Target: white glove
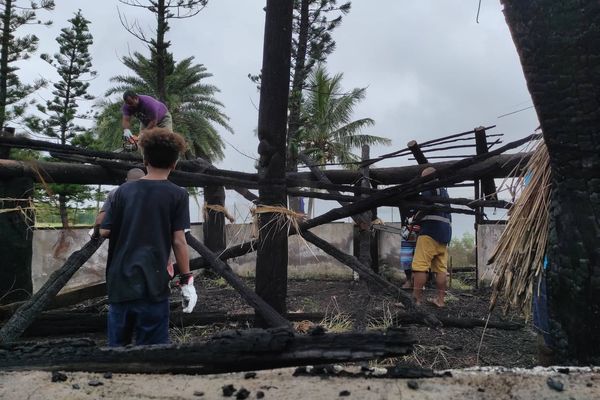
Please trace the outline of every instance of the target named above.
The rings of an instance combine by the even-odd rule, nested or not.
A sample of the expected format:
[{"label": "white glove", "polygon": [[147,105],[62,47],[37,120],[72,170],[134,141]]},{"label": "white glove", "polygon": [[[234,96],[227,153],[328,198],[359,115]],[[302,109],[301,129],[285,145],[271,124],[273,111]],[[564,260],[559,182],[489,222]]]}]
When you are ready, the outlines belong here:
[{"label": "white glove", "polygon": [[196,305],[198,297],[195,288],[193,284],[193,277],[190,277],[187,284],[181,285],[182,303],[183,307],[184,307],[182,311],[185,313],[191,313]]},{"label": "white glove", "polygon": [[123,136],[127,139],[129,139],[133,137],[133,135],[130,129],[124,129],[123,132]]}]

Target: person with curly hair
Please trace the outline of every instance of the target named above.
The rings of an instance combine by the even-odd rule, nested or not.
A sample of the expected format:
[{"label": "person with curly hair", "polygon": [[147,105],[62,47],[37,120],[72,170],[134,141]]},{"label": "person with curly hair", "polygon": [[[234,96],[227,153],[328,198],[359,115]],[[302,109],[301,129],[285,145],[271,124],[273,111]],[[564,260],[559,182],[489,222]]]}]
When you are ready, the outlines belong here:
[{"label": "person with curly hair", "polygon": [[109,308],[108,321],[108,346],[124,346],[132,343],[134,335],[136,345],[162,344],[169,343],[169,275],[166,267],[172,249],[179,267],[181,288],[185,312],[190,313],[196,304],[197,297],[189,267],[189,257],[185,231],[190,228],[188,191],[168,181],[168,176],[175,167],[179,156],[186,148],[185,140],[179,135],[164,128],[156,128],[145,131],[141,136],[139,143],[142,151],[147,174],[139,180],[124,183],[115,192],[101,225],[100,235],[109,238],[109,248],[106,275]]}]

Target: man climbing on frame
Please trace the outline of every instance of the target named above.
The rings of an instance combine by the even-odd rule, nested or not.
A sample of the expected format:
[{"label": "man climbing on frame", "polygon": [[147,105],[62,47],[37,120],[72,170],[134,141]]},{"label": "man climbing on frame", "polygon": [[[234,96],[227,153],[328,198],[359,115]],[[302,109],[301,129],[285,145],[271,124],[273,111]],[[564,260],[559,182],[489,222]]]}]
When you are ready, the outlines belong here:
[{"label": "man climbing on frame", "polygon": [[172,248],[180,273],[180,282],[184,308],[182,312],[191,313],[196,303],[197,297],[189,267],[189,257],[185,231],[190,225],[188,192],[167,180],[170,172],[174,169],[180,153],[185,150],[185,140],[179,135],[163,128],[147,129],[140,138],[140,145],[148,175],[136,181],[124,183],[116,191],[101,226],[100,233],[102,237],[110,237],[106,277],[109,307],[108,324],[108,346],[124,346],[131,343],[134,335],[136,345],[162,344],[169,343],[169,276],[166,265]]},{"label": "man climbing on frame", "polygon": [[145,130],[157,127],[165,128],[173,132],[172,118],[167,106],[163,103],[151,96],[145,95],[139,95],[135,92],[131,90],[127,90],[123,94],[124,103],[122,107],[122,124],[124,140],[128,144],[135,150],[137,147],[138,135],[133,135],[131,128],[131,117],[134,116],[140,121],[140,134]]},{"label": "man climbing on frame", "polygon": [[[450,243],[452,234],[451,221],[451,213],[436,211],[419,211],[415,216],[414,221],[420,225],[420,232],[417,241],[412,266],[414,287],[413,296],[417,305],[422,304],[423,289],[430,269],[436,274],[436,286],[437,294],[435,298],[427,300],[438,307],[444,307],[447,277],[448,244]],[[438,188],[420,193],[424,198],[431,197],[438,197],[449,198],[446,188]],[[421,173],[422,178],[437,171],[432,167],[427,167]],[[446,204],[435,204],[441,206]]]}]

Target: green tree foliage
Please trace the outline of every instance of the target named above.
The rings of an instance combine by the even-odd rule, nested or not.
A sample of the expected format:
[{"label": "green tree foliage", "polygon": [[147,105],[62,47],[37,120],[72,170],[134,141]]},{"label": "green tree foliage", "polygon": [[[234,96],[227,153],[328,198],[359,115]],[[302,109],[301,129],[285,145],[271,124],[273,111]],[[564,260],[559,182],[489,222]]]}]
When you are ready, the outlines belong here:
[{"label": "green tree foliage", "polygon": [[207,4],[209,0],[149,0],[145,1],[137,0],[118,0],[122,4],[138,8],[143,8],[155,15],[157,23],[154,37],[148,36],[140,27],[136,20],[132,23],[128,22],[126,18],[119,13],[122,24],[128,32],[143,42],[147,44],[151,52],[152,63],[155,67],[154,74],[155,74],[157,98],[164,102],[167,101],[168,94],[166,82],[170,62],[172,58],[167,49],[170,47],[170,42],[166,40],[166,34],[170,28],[169,25],[169,20],[190,18],[198,14]]},{"label": "green tree foliage", "polygon": [[[204,83],[204,80],[212,76],[202,64],[194,64],[194,58],[190,57],[176,63],[170,54],[166,78],[167,104],[172,115],[174,129],[186,137],[192,151],[197,156],[213,161],[222,159],[224,146],[217,129],[219,125],[232,133],[232,130],[228,123],[229,119],[222,110],[224,106],[214,96],[220,90],[213,85]],[[110,80],[117,85],[106,92],[106,96],[119,95],[119,101],[105,101],[100,104],[101,109],[96,121],[96,129],[105,148],[114,149],[121,145],[121,95],[127,89],[157,97],[158,95],[155,60],[136,52],[130,57],[124,57],[121,62],[135,74],[115,76]]]},{"label": "green tree foliage", "polygon": [[473,234],[465,232],[461,238],[453,238],[449,245],[449,255],[452,257],[453,267],[474,267],[476,263],[475,252],[475,239]]},{"label": "green tree foliage", "polygon": [[18,69],[15,62],[29,58],[37,49],[39,40],[35,34],[28,34],[17,38],[16,33],[22,26],[37,24],[50,25],[51,21],[40,21],[37,17],[37,12],[43,10],[48,11],[54,9],[54,0],[31,1],[9,0],[2,0],[0,4],[0,47],[0,127],[4,126],[7,121],[15,120],[23,116],[28,104],[25,100],[30,94],[46,84],[42,79],[30,84],[22,83],[16,73]]},{"label": "green tree foliage", "polygon": [[[55,68],[59,76],[59,80],[53,84],[53,98],[44,105],[38,105],[38,111],[46,115],[46,119],[33,116],[26,118],[27,125],[32,131],[42,133],[49,137],[58,139],[61,144],[66,144],[70,141],[77,145],[76,137],[86,129],[75,123],[76,119],[84,117],[76,113],[82,100],[93,100],[92,96],[87,93],[89,81],[96,74],[92,69],[91,57],[89,50],[93,40],[88,28],[89,21],[85,19],[79,10],[69,22],[69,27],[63,28],[56,40],[59,46],[59,51],[53,57],[43,53],[42,58]],[[58,204],[63,227],[67,229],[69,225],[67,209],[70,203],[80,203],[93,196],[88,186],[69,184],[53,184],[49,187],[51,193],[58,195]]]},{"label": "green tree foliage", "polygon": [[356,88],[348,92],[344,92],[341,85],[343,74],[336,74],[331,78],[323,65],[319,65],[310,76],[306,99],[303,105],[303,126],[299,132],[297,145],[301,151],[308,155],[320,164],[336,162],[345,163],[354,162],[360,160],[359,156],[352,153],[352,149],[360,148],[364,145],[371,145],[380,144],[387,145],[391,143],[390,139],[359,133],[365,128],[374,125],[374,121],[368,117],[352,121],[353,108],[365,98],[366,88]]},{"label": "green tree foliage", "polygon": [[88,49],[92,45],[93,40],[88,28],[89,21],[85,19],[79,10],[70,21],[70,26],[61,30],[61,34],[56,39],[60,51],[52,56],[44,53],[41,57],[55,68],[60,78],[53,86],[53,99],[46,102],[46,106],[38,105],[38,110],[46,115],[46,119],[34,117],[28,118],[28,125],[33,131],[42,133],[49,137],[59,139],[61,144],[66,144],[78,134],[86,129],[76,124],[75,119],[86,117],[77,113],[81,100],[92,100],[94,96],[88,95],[89,80],[97,74],[92,69],[91,56]]}]

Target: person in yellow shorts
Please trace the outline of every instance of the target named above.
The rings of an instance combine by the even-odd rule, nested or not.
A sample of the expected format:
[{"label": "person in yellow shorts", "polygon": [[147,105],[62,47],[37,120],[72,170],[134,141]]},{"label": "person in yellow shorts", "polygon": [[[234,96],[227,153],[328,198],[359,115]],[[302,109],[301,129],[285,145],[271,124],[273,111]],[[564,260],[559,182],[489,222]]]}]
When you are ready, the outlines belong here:
[{"label": "person in yellow shorts", "polygon": [[[422,227],[418,238],[412,263],[413,279],[413,297],[417,305],[422,305],[423,289],[426,282],[429,270],[436,274],[436,284],[437,296],[429,301],[439,307],[444,307],[447,277],[448,244],[450,243],[452,233],[450,213],[438,211],[420,211],[413,219]],[[443,198],[449,198],[446,188],[438,188],[421,193],[422,197]],[[429,167],[422,171],[421,176],[425,176],[435,172],[434,167]],[[440,206],[448,206],[440,203],[433,203]]]}]

